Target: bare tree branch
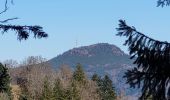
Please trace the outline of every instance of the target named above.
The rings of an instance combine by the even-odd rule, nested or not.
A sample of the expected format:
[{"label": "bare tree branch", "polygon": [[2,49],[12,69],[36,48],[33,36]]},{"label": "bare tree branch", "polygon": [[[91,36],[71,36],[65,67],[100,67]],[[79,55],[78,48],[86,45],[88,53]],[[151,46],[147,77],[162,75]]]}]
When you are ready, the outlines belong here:
[{"label": "bare tree branch", "polygon": [[1,12],[0,13],[1,14],[5,13],[8,9],[7,4],[8,4],[8,0],[6,0],[5,3],[4,7],[5,5],[5,7],[3,11]]},{"label": "bare tree branch", "polygon": [[7,23],[9,21],[19,19],[16,17],[12,18],[9,18],[2,21],[0,21],[0,23]]}]

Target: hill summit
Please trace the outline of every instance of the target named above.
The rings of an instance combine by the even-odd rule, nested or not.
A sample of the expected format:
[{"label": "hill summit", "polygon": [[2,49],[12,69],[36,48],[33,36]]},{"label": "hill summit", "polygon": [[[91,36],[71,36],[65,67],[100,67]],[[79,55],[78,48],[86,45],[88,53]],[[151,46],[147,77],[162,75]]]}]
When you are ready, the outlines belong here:
[{"label": "hill summit", "polygon": [[130,57],[126,54],[116,46],[112,44],[104,43],[100,43],[96,44],[88,46],[84,46],[76,48],[74,48],[65,52],[62,54],[48,61],[52,64],[52,66],[57,68],[58,67],[63,64],[67,64],[71,66],[75,66],[77,63],[81,63],[84,67],[86,67],[85,69],[90,66],[101,67],[108,67],[106,66],[118,67],[117,64],[129,64],[129,61],[131,64],[131,62],[128,58]]}]

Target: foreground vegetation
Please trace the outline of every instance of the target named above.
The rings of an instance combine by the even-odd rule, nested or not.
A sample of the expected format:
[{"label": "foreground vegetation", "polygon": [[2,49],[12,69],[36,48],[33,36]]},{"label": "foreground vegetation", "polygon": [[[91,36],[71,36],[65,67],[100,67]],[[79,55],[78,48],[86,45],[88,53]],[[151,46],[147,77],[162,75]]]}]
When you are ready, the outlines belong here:
[{"label": "foreground vegetation", "polygon": [[[116,98],[116,94],[115,89],[113,86],[111,79],[106,75],[103,77],[101,77],[96,74],[93,75],[92,79],[88,78],[82,68],[81,64],[76,64],[76,68],[73,72],[68,65],[63,65],[56,71],[51,68],[48,63],[44,63],[45,61],[43,58],[39,57],[30,57],[24,61],[24,63],[19,65],[19,67],[11,66],[15,65],[14,61],[9,61],[5,62],[4,67],[1,63],[1,68],[2,68],[6,69],[6,71],[0,72],[1,73],[6,74],[4,78],[2,79],[6,80],[6,83],[0,88],[1,90],[0,100],[115,100]],[[9,68],[9,72],[7,71],[7,66]]]}]

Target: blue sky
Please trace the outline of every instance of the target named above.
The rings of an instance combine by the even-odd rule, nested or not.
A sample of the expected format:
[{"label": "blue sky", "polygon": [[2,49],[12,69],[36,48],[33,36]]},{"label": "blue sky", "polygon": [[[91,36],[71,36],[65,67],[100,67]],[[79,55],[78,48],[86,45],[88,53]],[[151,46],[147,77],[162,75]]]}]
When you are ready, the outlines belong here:
[{"label": "blue sky", "polygon": [[14,32],[10,32],[0,36],[0,43],[1,49],[0,56],[0,61],[8,59],[14,59],[20,61],[28,56],[33,56],[40,55],[48,59],[52,58],[76,46],[75,40],[79,41],[78,42],[78,46],[83,46],[98,43],[108,43],[116,45],[126,52],[127,52],[127,47],[122,46],[125,38],[114,36],[118,32],[114,29],[118,26],[118,19],[124,19],[129,25],[134,26],[140,31],[146,34],[151,37],[159,40],[166,41],[170,42],[170,21],[169,19],[170,15],[169,11],[170,7],[161,8],[156,7],[156,0],[14,0],[15,4],[10,6],[9,11],[3,15],[0,16],[0,19],[3,19],[13,17],[19,17],[20,19],[12,21],[8,24],[33,25],[41,25],[44,29],[50,36],[46,39],[35,40],[31,37],[26,41],[19,42]]}]

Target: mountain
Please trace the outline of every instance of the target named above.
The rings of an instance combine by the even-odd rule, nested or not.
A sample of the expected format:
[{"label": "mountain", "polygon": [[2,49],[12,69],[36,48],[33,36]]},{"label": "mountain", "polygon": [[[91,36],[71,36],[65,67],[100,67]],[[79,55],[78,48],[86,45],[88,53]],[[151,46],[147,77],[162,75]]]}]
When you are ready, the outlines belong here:
[{"label": "mountain", "polygon": [[77,48],[74,48],[70,50],[65,52],[61,55],[58,56],[54,58],[49,61],[54,67],[57,67],[61,65],[62,64],[67,64],[73,66],[74,66],[78,63],[80,63],[85,66],[88,67],[88,66],[103,67],[107,67],[109,66],[120,67],[115,65],[119,64],[131,64],[131,62],[128,58],[130,57],[128,55],[124,53],[124,52],[114,45],[113,45],[106,43],[100,43],[98,44],[91,45],[89,46],[85,46]]},{"label": "mountain", "polygon": [[74,48],[65,52],[62,54],[48,61],[55,69],[59,68],[60,65],[65,64],[69,65],[74,69],[76,64],[78,63],[82,64],[84,69],[90,78],[94,73],[96,73],[102,76],[106,74],[110,76],[112,78],[113,82],[116,86],[118,91],[123,90],[127,91],[126,92],[126,94],[134,94],[135,92],[131,89],[127,89],[129,86],[125,84],[126,80],[122,78],[126,70],[131,68],[135,65],[132,64],[132,60],[128,59],[130,58],[130,56],[124,53],[121,49],[116,46],[112,44],[104,43],[99,43],[97,44],[96,44],[88,46],[84,46],[76,48]]}]

